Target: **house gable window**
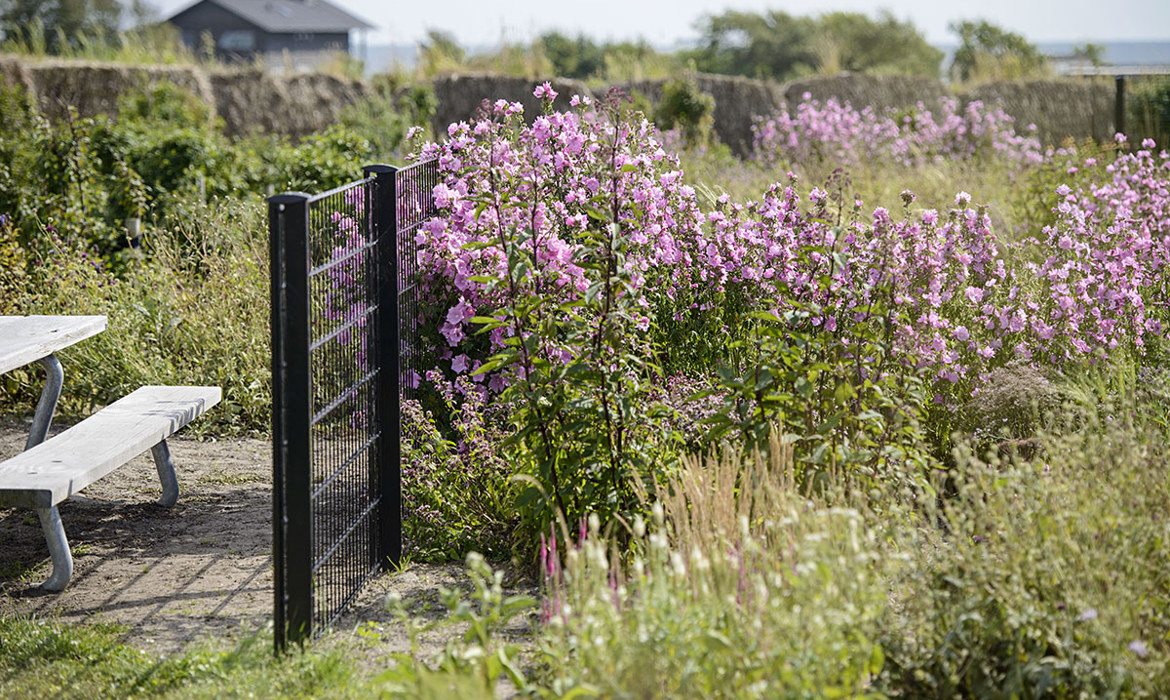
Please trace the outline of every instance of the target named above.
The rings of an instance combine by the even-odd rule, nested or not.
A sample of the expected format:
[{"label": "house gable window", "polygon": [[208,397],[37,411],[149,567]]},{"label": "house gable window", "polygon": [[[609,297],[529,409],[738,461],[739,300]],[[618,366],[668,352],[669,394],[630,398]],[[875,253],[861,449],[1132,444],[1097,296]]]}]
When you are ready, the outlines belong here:
[{"label": "house gable window", "polygon": [[218,48],[225,51],[251,51],[255,49],[256,43],[255,31],[249,30],[226,30],[220,35],[218,43]]}]

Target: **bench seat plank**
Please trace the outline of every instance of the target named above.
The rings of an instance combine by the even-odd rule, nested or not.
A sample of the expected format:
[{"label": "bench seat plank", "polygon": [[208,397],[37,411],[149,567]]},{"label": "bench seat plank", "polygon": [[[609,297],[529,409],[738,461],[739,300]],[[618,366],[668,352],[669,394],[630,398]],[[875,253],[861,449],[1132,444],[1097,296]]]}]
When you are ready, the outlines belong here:
[{"label": "bench seat plank", "polygon": [[52,507],[96,481],[123,464],[152,448],[221,400],[220,387],[186,386],[145,386],[122,398],[57,436],[0,464],[0,504],[38,508]]}]

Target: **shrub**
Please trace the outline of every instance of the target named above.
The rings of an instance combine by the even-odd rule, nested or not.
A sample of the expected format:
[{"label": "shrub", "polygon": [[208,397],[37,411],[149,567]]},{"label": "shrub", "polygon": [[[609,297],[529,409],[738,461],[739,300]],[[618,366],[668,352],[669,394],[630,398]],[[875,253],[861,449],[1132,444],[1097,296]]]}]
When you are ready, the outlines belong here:
[{"label": "shrub", "polygon": [[[63,352],[63,360],[70,377],[59,408],[64,417],[82,417],[96,405],[105,405],[143,384],[209,384],[223,387],[224,401],[191,429],[227,433],[266,431],[271,417],[267,249],[261,212],[247,205],[216,202],[209,206],[192,204],[190,211],[177,211],[174,219],[144,235],[145,257],[130,259],[117,277],[85,248],[44,231],[42,247],[49,252],[34,257],[15,304],[17,313],[108,315],[108,330]],[[39,384],[27,370],[9,374],[12,379],[5,391],[11,404],[33,408]]]},{"label": "shrub", "polygon": [[381,81],[375,83],[376,89],[372,95],[345,108],[340,115],[338,123],[369,140],[371,144],[371,154],[382,162],[389,162],[391,158],[397,156],[412,125],[426,125],[427,130],[438,105],[433,89],[428,84],[409,87],[398,86],[390,77],[384,77]]},{"label": "shrub", "polygon": [[[691,190],[680,185],[671,162],[654,141],[650,124],[626,122],[616,98],[582,115],[547,112],[529,125],[519,123],[520,106],[501,101],[476,123],[452,125],[448,143],[424,147],[423,157],[438,157],[444,180],[434,191],[442,216],[423,225],[422,282],[433,306],[427,325],[438,330],[444,370],[470,374],[500,394],[516,431],[504,446],[514,451],[514,463],[533,480],[517,502],[528,509],[532,531],[543,529],[557,511],[574,521],[592,510],[626,518],[637,504],[633,484],[652,485],[672,458],[669,442],[653,428],[656,409],[648,394],[660,373],[654,361],[644,289],[654,271],[634,258],[653,249],[653,240],[685,233],[698,217]],[[546,84],[536,91],[549,105],[555,95]]]},{"label": "shrub", "polygon": [[1061,398],[1060,389],[1038,368],[1018,359],[989,371],[964,407],[966,427],[980,439],[998,442],[1029,439],[1036,431],[1045,413],[1058,409]]},{"label": "shrub", "polygon": [[1139,134],[1139,138],[1150,138],[1165,144],[1170,137],[1170,81],[1164,77],[1151,77],[1143,80],[1135,80],[1131,83],[1132,87],[1127,106],[1129,123],[1128,133],[1132,135]]},{"label": "shrub", "polygon": [[654,113],[654,121],[661,130],[679,129],[689,147],[699,147],[704,145],[710,140],[715,104],[713,97],[701,92],[693,78],[668,81],[662,86],[662,94]]},{"label": "shrub", "polygon": [[1164,526],[1151,516],[1170,507],[1164,429],[1145,419],[1146,408],[1125,397],[1111,397],[1089,390],[1089,404],[1071,408],[1079,429],[1043,438],[1036,461],[985,459],[961,448],[951,474],[957,495],[943,502],[939,516],[947,527],[940,531],[921,530],[922,542],[905,545],[912,563],[897,580],[883,643],[887,665],[880,686],[911,696],[1113,696],[1156,697],[1167,693],[1167,637],[1170,632],[1170,590],[1162,573],[1170,562]]},{"label": "shrub", "polygon": [[499,448],[505,437],[500,433],[499,406],[485,406],[486,391],[463,375],[450,383],[436,371],[427,377],[438,389],[443,399],[454,440],[444,437],[431,414],[425,412],[417,401],[404,401],[402,417],[403,513],[404,550],[428,560],[443,559],[459,560],[473,549],[496,559],[509,554],[516,545],[512,536],[518,525],[513,504],[518,490],[511,481],[511,465]]}]

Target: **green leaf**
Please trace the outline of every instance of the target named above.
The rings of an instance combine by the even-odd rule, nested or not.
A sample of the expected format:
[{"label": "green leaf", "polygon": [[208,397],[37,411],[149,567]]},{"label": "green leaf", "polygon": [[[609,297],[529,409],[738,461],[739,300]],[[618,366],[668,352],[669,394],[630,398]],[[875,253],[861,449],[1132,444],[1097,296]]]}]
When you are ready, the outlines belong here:
[{"label": "green leaf", "polygon": [[497,654],[499,662],[511,682],[518,688],[522,688],[528,683],[520,669],[514,664],[508,654],[506,649],[500,649]]},{"label": "green leaf", "polygon": [[840,423],[842,418],[842,414],[839,410],[827,418],[816,430],[817,433],[823,435],[827,434],[836,428]]},{"label": "green leaf", "polygon": [[769,370],[765,369],[760,371],[757,381],[754,388],[755,391],[761,391],[769,386],[773,383],[773,375]]},{"label": "green leaf", "polygon": [[500,658],[502,654],[502,649],[501,654],[490,656],[484,659],[485,668],[484,669],[485,673],[488,678],[495,679],[503,672],[504,666]]},{"label": "green leaf", "polygon": [[884,665],[884,653],[880,644],[875,644],[872,652],[868,670],[870,675],[875,676],[880,673]]},{"label": "green leaf", "polygon": [[715,631],[708,631],[703,636],[702,641],[710,650],[718,652],[729,651],[733,649],[731,642],[725,635]]},{"label": "green leaf", "polygon": [[531,486],[519,494],[515,500],[514,506],[518,509],[523,508],[543,497],[540,490],[534,486]]},{"label": "green leaf", "polygon": [[560,696],[561,700],[576,700],[579,698],[591,698],[600,697],[600,692],[592,687],[587,685],[581,685],[573,688],[564,694]]},{"label": "green leaf", "polygon": [[774,313],[765,311],[754,311],[745,314],[745,317],[774,322],[781,323],[782,319]]},{"label": "green leaf", "polygon": [[854,388],[849,382],[842,382],[837,385],[834,394],[835,399],[840,403],[844,403],[857,396],[856,390]]},{"label": "green leaf", "polygon": [[520,595],[506,597],[502,602],[501,611],[501,616],[505,619],[509,619],[518,613],[534,608],[538,606],[538,601],[534,598],[530,596]]},{"label": "green leaf", "polygon": [[487,373],[493,371],[506,364],[505,360],[502,358],[496,358],[494,359],[490,359],[470,374],[471,376],[475,376]]},{"label": "green leaf", "polygon": [[594,220],[603,221],[608,221],[608,215],[600,209],[589,205],[586,209],[587,215]]}]

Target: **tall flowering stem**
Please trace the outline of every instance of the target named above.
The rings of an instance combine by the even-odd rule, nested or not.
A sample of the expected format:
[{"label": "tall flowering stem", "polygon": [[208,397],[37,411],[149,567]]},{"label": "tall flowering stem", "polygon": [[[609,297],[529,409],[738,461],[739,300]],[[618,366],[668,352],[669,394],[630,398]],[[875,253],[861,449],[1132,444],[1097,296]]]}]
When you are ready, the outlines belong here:
[{"label": "tall flowering stem", "polygon": [[[651,227],[666,235],[700,225],[693,192],[676,182],[677,164],[657,144],[652,125],[629,114],[621,98],[614,94],[597,107],[559,114],[548,107],[529,124],[522,123],[520,106],[501,102],[488,106],[475,122],[452,125],[446,144],[425,146],[423,157],[437,157],[445,179],[433,193],[444,216],[424,225],[420,257],[425,292],[441,312],[437,329],[452,373],[466,374],[509,406],[516,430],[509,444],[521,456],[521,474],[532,487],[519,499],[539,519],[549,519],[555,509],[572,522],[589,509],[613,515],[628,512],[637,502],[635,482],[652,483],[672,459],[652,431],[651,402],[643,400],[658,376],[646,296],[647,256],[654,248],[646,233]],[[681,213],[667,202],[686,201]]]}]

